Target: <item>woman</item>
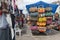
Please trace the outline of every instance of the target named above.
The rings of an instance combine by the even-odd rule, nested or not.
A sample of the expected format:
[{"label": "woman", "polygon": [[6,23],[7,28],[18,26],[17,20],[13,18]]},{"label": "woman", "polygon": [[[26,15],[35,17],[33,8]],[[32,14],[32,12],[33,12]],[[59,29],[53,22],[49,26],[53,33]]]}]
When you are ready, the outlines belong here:
[{"label": "woman", "polygon": [[[1,23],[2,25],[0,25],[0,40],[12,40],[11,37],[11,33],[10,29],[8,25],[8,23],[6,19],[6,14],[8,14],[7,5],[5,2],[2,2],[1,5],[2,9],[0,8],[1,9],[0,12],[1,13],[2,13],[0,16],[0,21],[3,21]],[[3,12],[1,12],[1,11],[2,11]],[[3,16],[3,19],[2,18]],[[2,23],[3,23],[4,24],[2,24]],[[1,19],[2,19],[2,20],[1,20]]]},{"label": "woman", "polygon": [[[22,10],[20,10],[20,20],[19,18],[20,23],[17,24],[20,26],[20,29],[22,29],[24,25],[22,24],[24,24],[24,20],[25,16],[22,12]],[[21,25],[19,25],[19,24],[20,24]]]}]

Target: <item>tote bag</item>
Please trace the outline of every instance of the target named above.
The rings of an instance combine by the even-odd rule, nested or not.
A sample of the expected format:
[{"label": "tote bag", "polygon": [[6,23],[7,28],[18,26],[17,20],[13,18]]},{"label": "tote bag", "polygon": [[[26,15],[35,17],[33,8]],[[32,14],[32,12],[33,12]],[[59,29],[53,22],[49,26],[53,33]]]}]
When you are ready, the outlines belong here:
[{"label": "tote bag", "polygon": [[5,29],[7,27],[8,23],[6,19],[6,15],[4,14],[3,13],[1,17],[0,15],[0,29]]}]

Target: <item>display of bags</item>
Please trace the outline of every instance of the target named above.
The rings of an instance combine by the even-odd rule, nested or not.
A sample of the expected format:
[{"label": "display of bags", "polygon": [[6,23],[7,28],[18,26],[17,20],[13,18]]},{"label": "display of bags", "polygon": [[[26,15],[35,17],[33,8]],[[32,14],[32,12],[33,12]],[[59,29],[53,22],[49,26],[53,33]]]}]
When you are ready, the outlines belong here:
[{"label": "display of bags", "polygon": [[[31,30],[35,30],[38,29],[39,32],[46,32],[47,29],[52,29],[52,22],[53,22],[53,13],[52,13],[52,8],[50,6],[44,7],[44,5],[41,5],[37,7],[32,7],[29,9],[30,12],[29,12],[30,13],[30,17],[31,17],[30,20],[33,20],[31,24],[33,24],[31,25],[32,26],[31,28]],[[58,14],[54,15],[56,19],[58,18],[59,15]],[[32,25],[37,25],[37,26],[32,26]],[[36,21],[36,22],[33,22],[33,21]],[[38,27],[37,29],[36,27]],[[56,23],[56,22],[55,22]]]}]

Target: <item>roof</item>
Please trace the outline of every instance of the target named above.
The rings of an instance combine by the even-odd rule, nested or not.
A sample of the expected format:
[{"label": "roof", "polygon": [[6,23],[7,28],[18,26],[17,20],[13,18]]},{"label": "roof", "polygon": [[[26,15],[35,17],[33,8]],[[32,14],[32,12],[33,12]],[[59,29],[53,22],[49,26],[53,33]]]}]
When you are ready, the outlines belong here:
[{"label": "roof", "polygon": [[26,6],[26,7],[29,13],[29,8],[34,7],[39,7],[41,5],[45,6],[43,7],[46,8],[48,6],[52,7],[52,13],[55,13],[56,9],[57,9],[58,5],[54,4],[44,3],[46,2],[40,1],[38,2],[33,4],[27,5]]}]

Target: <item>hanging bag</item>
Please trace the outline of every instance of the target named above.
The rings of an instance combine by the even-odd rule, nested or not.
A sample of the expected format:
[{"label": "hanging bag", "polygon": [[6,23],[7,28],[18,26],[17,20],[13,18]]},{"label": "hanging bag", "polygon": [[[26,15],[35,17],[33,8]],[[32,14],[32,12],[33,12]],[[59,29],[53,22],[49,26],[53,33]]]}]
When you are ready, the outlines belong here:
[{"label": "hanging bag", "polygon": [[44,13],[45,11],[45,9],[43,5],[40,5],[38,8],[38,12],[40,13]]},{"label": "hanging bag", "polygon": [[32,7],[28,10],[31,12],[37,12],[37,7]]}]

